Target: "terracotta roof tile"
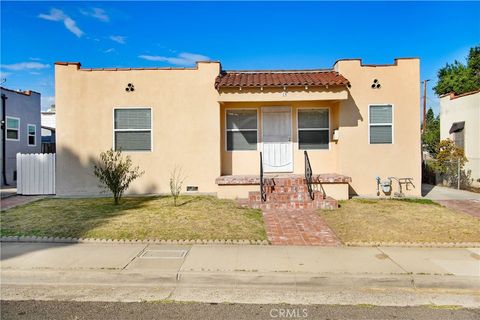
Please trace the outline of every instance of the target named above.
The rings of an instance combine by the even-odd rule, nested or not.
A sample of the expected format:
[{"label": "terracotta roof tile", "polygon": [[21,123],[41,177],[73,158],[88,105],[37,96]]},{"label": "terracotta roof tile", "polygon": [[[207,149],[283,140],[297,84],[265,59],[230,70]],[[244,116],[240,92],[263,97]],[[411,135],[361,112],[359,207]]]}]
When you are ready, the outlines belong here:
[{"label": "terracotta roof tile", "polygon": [[335,71],[252,71],[224,71],[216,78],[215,87],[218,89],[228,87],[272,87],[295,86],[321,86],[348,85],[349,81],[344,77]]}]

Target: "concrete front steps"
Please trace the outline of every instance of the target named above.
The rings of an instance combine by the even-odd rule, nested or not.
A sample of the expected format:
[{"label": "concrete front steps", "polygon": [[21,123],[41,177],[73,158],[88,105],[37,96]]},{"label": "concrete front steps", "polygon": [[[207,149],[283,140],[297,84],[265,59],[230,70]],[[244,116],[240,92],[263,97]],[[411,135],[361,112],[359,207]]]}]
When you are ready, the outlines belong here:
[{"label": "concrete front steps", "polygon": [[313,191],[314,198],[313,201],[310,197],[308,190],[306,179],[297,177],[276,177],[274,178],[264,178],[265,183],[264,188],[266,195],[266,201],[262,201],[260,191],[249,191],[248,201],[241,201],[245,204],[252,208],[267,210],[273,209],[277,210],[286,209],[284,210],[301,209],[338,209],[338,201],[330,197],[325,197],[322,191]]}]

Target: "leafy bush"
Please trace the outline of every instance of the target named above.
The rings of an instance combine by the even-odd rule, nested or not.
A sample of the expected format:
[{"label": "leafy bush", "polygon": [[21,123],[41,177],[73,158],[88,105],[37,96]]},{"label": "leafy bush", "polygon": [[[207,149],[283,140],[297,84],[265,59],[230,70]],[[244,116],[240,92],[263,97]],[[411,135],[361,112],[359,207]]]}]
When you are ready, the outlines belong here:
[{"label": "leafy bush", "polygon": [[[432,164],[432,166],[437,172],[442,174],[449,184],[452,184],[458,182],[458,179],[464,180],[465,173],[464,168],[466,162],[468,161],[464,154],[463,148],[456,146],[453,141],[449,139],[445,139],[440,141],[438,145],[437,152],[435,156],[435,160]],[[460,178],[458,173],[460,170]]]},{"label": "leafy bush", "polygon": [[132,161],[129,156],[123,157],[121,151],[115,151],[112,149],[100,153],[100,162],[94,166],[94,174],[99,179],[102,186],[112,192],[115,204],[118,204],[123,194],[128,188],[133,181],[144,174],[144,171],[140,171],[138,166],[132,168]]}]

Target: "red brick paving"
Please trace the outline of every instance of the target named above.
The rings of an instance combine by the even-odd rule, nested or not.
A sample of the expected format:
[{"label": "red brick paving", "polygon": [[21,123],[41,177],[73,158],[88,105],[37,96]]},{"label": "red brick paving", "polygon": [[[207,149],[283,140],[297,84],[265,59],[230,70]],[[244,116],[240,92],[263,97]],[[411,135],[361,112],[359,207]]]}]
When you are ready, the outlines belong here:
[{"label": "red brick paving", "polygon": [[325,222],[318,214],[315,210],[264,210],[263,216],[269,241],[274,245],[295,245],[330,246],[339,246],[341,243],[334,233]]},{"label": "red brick paving", "polygon": [[446,207],[455,210],[460,211],[473,216],[476,217],[480,218],[480,200],[437,200],[437,202]]},{"label": "red brick paving", "polygon": [[16,195],[14,196],[10,196],[6,198],[1,199],[1,203],[0,206],[1,210],[5,210],[21,205],[25,204],[44,198],[43,196],[26,196]]}]

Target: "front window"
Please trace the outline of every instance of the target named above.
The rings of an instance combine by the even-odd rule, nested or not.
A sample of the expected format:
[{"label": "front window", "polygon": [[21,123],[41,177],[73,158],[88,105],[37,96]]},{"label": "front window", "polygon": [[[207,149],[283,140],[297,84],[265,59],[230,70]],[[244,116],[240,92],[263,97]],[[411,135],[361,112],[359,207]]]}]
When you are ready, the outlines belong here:
[{"label": "front window", "polygon": [[392,105],[372,105],[369,109],[369,140],[370,144],[392,144],[393,140],[393,110]]},{"label": "front window", "polygon": [[298,137],[299,149],[307,150],[324,149],[329,149],[329,134],[330,130],[329,125],[329,109],[298,109]]},{"label": "front window", "polygon": [[128,151],[151,151],[151,137],[152,133],[151,126],[151,108],[118,108],[114,110],[114,146],[115,150]]},{"label": "front window", "polygon": [[28,145],[31,146],[35,146],[36,144],[36,125],[30,124],[27,125],[28,135]]},{"label": "front window", "polygon": [[226,147],[228,151],[247,150],[257,150],[257,110],[227,110],[226,115],[227,113],[226,138]]},{"label": "front window", "polygon": [[453,138],[455,146],[459,147],[460,148],[464,149],[464,131],[463,129],[453,133]]},{"label": "front window", "polygon": [[19,139],[19,135],[20,119],[18,118],[10,117],[6,117],[6,138],[7,140],[11,140],[18,141]]}]

